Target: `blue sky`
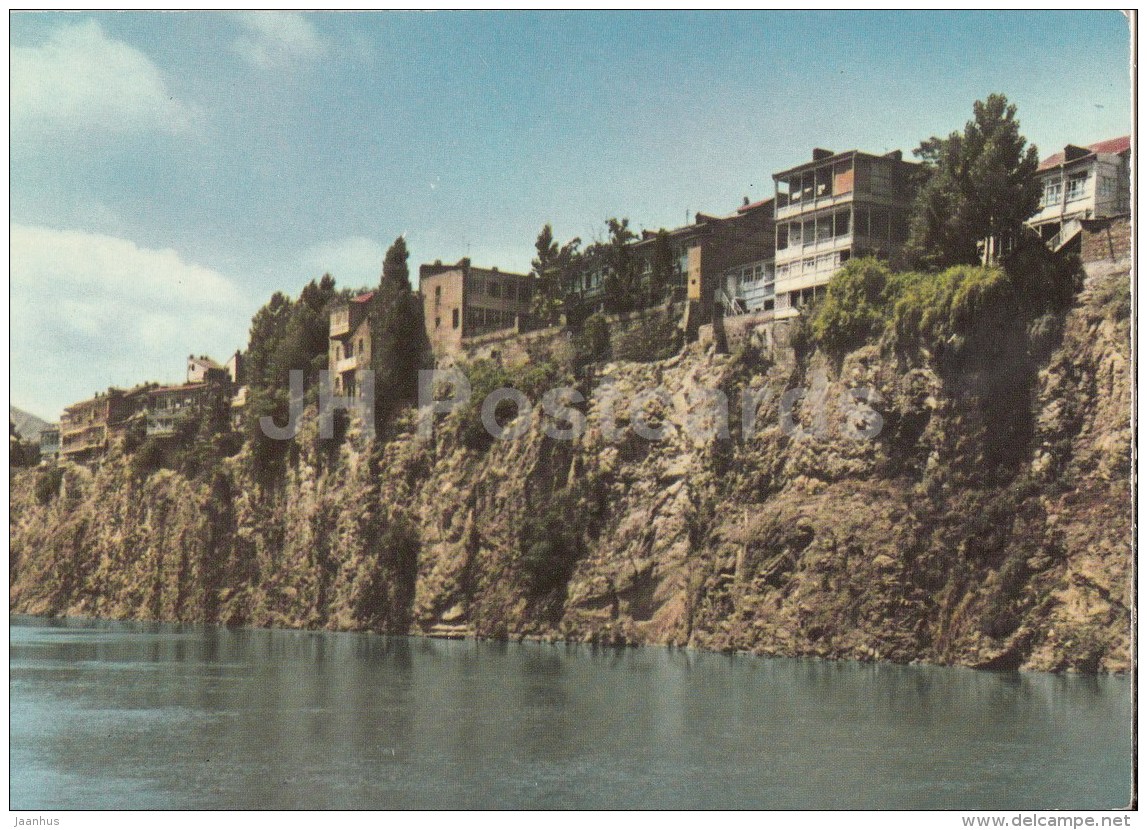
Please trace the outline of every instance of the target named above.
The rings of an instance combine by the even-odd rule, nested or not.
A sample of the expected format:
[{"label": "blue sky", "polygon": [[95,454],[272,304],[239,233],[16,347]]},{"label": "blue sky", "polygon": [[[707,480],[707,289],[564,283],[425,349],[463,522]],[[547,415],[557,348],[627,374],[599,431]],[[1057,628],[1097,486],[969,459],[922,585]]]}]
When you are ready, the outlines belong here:
[{"label": "blue sky", "polygon": [[13,404],[54,420],[65,405],[108,386],[180,379],[188,352],[225,356],[245,344],[250,316],[275,289],[293,293],[328,270],[344,286],[374,284],[386,246],[405,233],[413,264],[471,256],[477,264],[527,270],[537,230],[550,221],[558,238],[595,238],[609,216],[626,216],[639,228],[677,227],[689,212],[723,213],[772,193],[771,173],[806,160],[815,147],[909,152],[925,137],[961,129],[975,100],[998,90],[1018,105],[1023,132],[1047,156],[1068,142],[1088,143],[1130,132],[1129,30],[1116,12],[854,13],[255,13],[13,13],[10,19],[11,393]]}]

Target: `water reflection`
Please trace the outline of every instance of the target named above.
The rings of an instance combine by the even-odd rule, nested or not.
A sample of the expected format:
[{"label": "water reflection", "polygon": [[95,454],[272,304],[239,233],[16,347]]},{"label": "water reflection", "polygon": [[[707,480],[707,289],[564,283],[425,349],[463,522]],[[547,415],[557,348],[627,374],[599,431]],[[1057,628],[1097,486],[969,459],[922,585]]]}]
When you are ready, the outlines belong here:
[{"label": "water reflection", "polygon": [[803,660],[774,660],[659,649],[623,649],[388,638],[365,634],[250,630],[14,618],[11,627],[11,799],[13,808],[90,807],[773,807],[939,807],[1022,808],[1118,806],[1127,802],[1131,770],[1129,680]]}]

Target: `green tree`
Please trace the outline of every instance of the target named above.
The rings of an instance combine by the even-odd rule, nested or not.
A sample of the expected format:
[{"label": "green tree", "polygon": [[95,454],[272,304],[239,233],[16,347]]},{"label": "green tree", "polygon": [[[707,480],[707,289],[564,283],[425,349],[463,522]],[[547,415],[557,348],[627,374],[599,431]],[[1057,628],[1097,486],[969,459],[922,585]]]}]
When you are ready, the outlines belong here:
[{"label": "green tree", "polygon": [[608,240],[600,244],[601,262],[604,267],[603,298],[606,310],[614,313],[632,311],[641,305],[641,281],[637,261],[633,255],[630,243],[637,237],[629,227],[629,219],[610,218],[607,222]]},{"label": "green tree", "polygon": [[531,314],[538,322],[548,325],[557,322],[565,305],[565,288],[568,278],[578,266],[580,261],[580,238],[575,238],[563,245],[555,241],[551,225],[546,224],[538,235],[535,244],[537,254],[532,263],[531,273],[534,278],[534,288],[531,303]]},{"label": "green tree", "polygon": [[1020,134],[1015,108],[1003,95],[993,94],[973,105],[973,119],[967,122],[963,132],[952,132],[947,138],[931,137],[913,152],[922,160],[922,180],[912,220],[908,256],[916,265],[936,269],[962,264],[976,264],[983,261],[979,245],[985,244],[989,260],[1011,249],[1021,237],[1025,221],[1034,213],[1039,201],[1039,187],[1034,175],[1038,166],[1038,150]]},{"label": "green tree", "polygon": [[380,287],[383,291],[392,292],[411,291],[408,264],[409,254],[404,236],[399,236],[386,252],[384,260]]},{"label": "green tree", "polygon": [[407,264],[409,253],[403,237],[398,237],[386,253],[380,284],[371,303],[370,311],[372,344],[371,367],[375,373],[375,426],[380,428],[404,406],[417,398],[417,374],[426,351],[422,304],[412,291]]},{"label": "green tree", "polygon": [[888,315],[887,306],[890,273],[886,265],[874,258],[868,257],[850,261],[830,279],[824,300],[817,307],[811,322],[811,332],[816,341],[832,353],[843,354],[862,345],[867,339],[882,332]]},{"label": "green tree", "polygon": [[291,299],[281,292],[276,291],[267,303],[257,311],[252,320],[246,354],[248,384],[257,388],[264,388],[271,384],[271,366],[272,358],[284,334],[290,317],[293,304]]}]

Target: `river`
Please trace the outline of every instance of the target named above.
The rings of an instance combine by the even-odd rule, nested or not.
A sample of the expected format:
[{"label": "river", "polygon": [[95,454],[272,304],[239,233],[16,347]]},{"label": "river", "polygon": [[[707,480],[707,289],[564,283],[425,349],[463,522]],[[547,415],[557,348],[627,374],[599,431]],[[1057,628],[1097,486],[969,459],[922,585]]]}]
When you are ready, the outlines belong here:
[{"label": "river", "polygon": [[655,648],[605,649],[580,646],[449,641],[346,633],[223,629],[203,626],[11,617],[10,622],[10,801],[12,809],[93,808],[913,808],[1017,809],[1117,807],[1129,802],[1132,770],[1130,678],[982,672],[956,668],[747,657]]}]

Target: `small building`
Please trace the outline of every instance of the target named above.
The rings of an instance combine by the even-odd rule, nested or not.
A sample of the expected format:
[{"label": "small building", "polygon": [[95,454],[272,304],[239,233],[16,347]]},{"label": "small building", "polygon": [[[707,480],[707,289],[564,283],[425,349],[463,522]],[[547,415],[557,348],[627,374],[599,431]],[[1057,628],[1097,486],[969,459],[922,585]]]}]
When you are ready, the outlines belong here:
[{"label": "small building", "polygon": [[773,175],[775,186],[776,245],[775,306],[778,318],[794,315],[801,306],[822,293],[830,278],[848,259],[870,255],[886,259],[899,251],[907,240],[911,208],[915,193],[914,171],[919,165],[904,161],[900,150],[878,156],[854,150],[840,153],[815,148],[812,160]]},{"label": "small building", "polygon": [[233,385],[237,386],[245,382],[243,375],[243,355],[238,349],[227,361],[224,365],[224,369],[227,373]]},{"label": "small building", "polygon": [[134,390],[130,392],[110,387],[106,393],[97,393],[93,398],[73,404],[64,410],[60,423],[60,455],[77,460],[86,460],[103,454],[107,450],[112,434],[121,429],[138,410],[139,396]]},{"label": "small building", "polygon": [[[772,276],[775,244],[773,198],[751,203],[747,201],[732,214],[719,216],[697,212],[694,222],[665,232],[674,268],[670,280],[671,293],[679,299],[686,299],[694,321],[703,322],[711,317],[714,299],[727,309],[733,305],[733,297],[726,296],[727,274],[738,274],[746,266],[757,266],[762,292],[765,275]],[[565,289],[568,296],[577,297],[591,306],[600,304],[604,292],[605,276],[600,267],[589,267],[570,276]],[[648,288],[661,232],[643,230],[640,238],[629,244],[641,276],[643,290]]]},{"label": "small building", "polygon": [[145,394],[145,403],[142,411],[146,419],[146,426],[145,430],[147,435],[173,435],[181,421],[199,413],[206,402],[212,387],[218,388],[218,384],[206,382],[169,386],[161,386],[148,389]]},{"label": "small building", "polygon": [[230,371],[212,359],[203,355],[198,356],[188,355],[186,383],[200,383],[212,380],[222,380],[230,376]]},{"label": "small building", "polygon": [[358,389],[358,371],[369,369],[373,346],[370,321],[370,307],[376,293],[368,292],[352,298],[348,302],[332,309],[330,321],[328,365],[334,377],[333,390],[337,396],[354,396]]},{"label": "small building", "polygon": [[1036,174],[1040,185],[1041,200],[1037,212],[1027,221],[1054,250],[1060,250],[1077,238],[1082,230],[1081,221],[1126,215],[1130,213],[1131,147],[1130,136],[1123,136],[1082,147],[1070,144],[1041,163]]},{"label": "small building", "polygon": [[42,429],[39,436],[39,442],[40,454],[42,459],[54,459],[59,456],[60,448],[60,429],[58,424],[49,424]]},{"label": "small building", "polygon": [[423,301],[426,332],[435,358],[455,357],[462,353],[463,340],[499,331],[520,328],[524,319],[529,317],[534,279],[527,275],[501,271],[497,268],[473,267],[468,257],[463,259],[452,265],[438,263],[421,265],[419,289]]}]

